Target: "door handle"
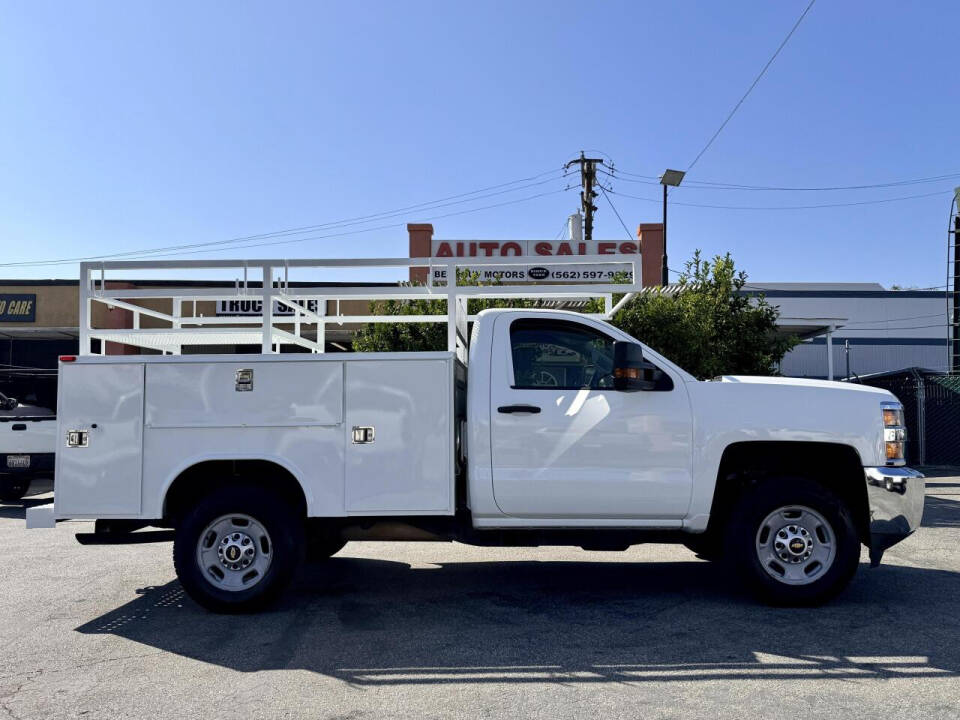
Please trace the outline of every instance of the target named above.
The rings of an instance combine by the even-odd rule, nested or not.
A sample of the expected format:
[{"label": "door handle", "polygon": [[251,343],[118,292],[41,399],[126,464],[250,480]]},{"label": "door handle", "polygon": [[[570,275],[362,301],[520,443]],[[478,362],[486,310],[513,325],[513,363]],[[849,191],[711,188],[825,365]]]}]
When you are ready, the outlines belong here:
[{"label": "door handle", "polygon": [[506,414],[519,413],[526,413],[537,414],[541,412],[541,407],[525,404],[516,404],[498,407],[498,412]]},{"label": "door handle", "polygon": [[27,425],[23,423],[17,423],[19,424],[14,424],[12,427],[12,431],[26,431],[27,429]]}]

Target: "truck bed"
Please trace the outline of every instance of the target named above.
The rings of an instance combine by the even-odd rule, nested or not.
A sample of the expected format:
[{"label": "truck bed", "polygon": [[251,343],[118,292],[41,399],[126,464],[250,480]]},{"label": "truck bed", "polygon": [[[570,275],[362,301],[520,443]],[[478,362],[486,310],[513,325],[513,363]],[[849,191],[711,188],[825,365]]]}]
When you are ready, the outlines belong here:
[{"label": "truck bed", "polygon": [[[454,352],[414,353],[152,356],[86,356],[61,364],[58,406],[59,437],[63,445],[57,452],[56,518],[161,518],[167,489],[183,473],[201,463],[249,458],[264,459],[296,478],[304,492],[309,517],[331,517],[358,515],[452,515],[454,511]],[[65,446],[70,431],[81,432],[77,447]],[[250,377],[251,383],[240,383],[241,375]]]}]

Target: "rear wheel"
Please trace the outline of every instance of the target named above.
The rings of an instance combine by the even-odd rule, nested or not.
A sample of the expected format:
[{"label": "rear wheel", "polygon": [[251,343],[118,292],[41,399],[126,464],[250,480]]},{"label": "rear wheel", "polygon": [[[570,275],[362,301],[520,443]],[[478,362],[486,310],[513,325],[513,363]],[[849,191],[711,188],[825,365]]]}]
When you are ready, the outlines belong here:
[{"label": "rear wheel", "polygon": [[830,600],[848,585],[859,564],[860,543],[850,512],[838,497],[817,483],[803,478],[784,478],[767,481],[747,493],[734,509],[728,525],[726,556],[753,592],[766,602],[778,605],[816,605]]},{"label": "rear wheel", "polygon": [[22,499],[29,489],[31,482],[30,477],[20,476],[0,478],[0,501],[4,501],[8,502]]},{"label": "rear wheel", "polygon": [[186,592],[201,605],[216,612],[235,612],[259,609],[277,597],[291,580],[302,558],[303,550],[303,520],[284,499],[259,487],[224,487],[201,499],[177,526],[173,553],[176,572]]}]

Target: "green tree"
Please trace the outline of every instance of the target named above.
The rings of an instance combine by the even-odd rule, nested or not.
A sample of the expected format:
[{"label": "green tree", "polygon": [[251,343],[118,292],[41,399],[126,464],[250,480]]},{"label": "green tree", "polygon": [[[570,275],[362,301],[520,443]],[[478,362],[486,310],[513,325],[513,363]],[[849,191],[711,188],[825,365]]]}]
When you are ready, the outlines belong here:
[{"label": "green tree", "polygon": [[[447,327],[445,323],[424,323],[399,322],[395,323],[371,323],[357,331],[352,342],[354,352],[430,351],[445,350],[447,343]],[[377,301],[371,303],[371,313],[378,315],[446,315],[446,300],[413,299]]]},{"label": "green tree", "polygon": [[[428,351],[446,350],[447,345],[447,323],[421,323],[399,322],[369,324],[356,332],[353,342],[353,350],[359,352]],[[447,315],[446,300],[411,299],[413,300],[400,300],[376,301],[370,304],[372,314],[397,316],[404,315]],[[468,312],[473,315],[484,309],[497,308],[531,308],[545,306],[540,300],[527,298],[501,299],[474,298],[468,301]],[[481,285],[478,274],[459,271],[459,285]],[[584,308],[585,312],[595,313],[602,312],[602,301],[590,300]]]},{"label": "green tree", "polygon": [[[745,273],[737,270],[729,253],[705,261],[698,250],[687,264],[679,280],[681,291],[672,296],[646,292],[637,296],[614,315],[612,323],[648,345],[696,376],[704,379],[723,374],[769,375],[775,372],[777,363],[798,341],[776,333],[777,308],[768,303],[762,294],[750,296],[742,293],[747,277]],[[411,351],[442,350],[446,348],[446,323],[376,323],[359,329],[352,344],[355,351]],[[373,313],[388,315],[445,315],[445,300],[415,300],[379,301],[372,304]],[[544,307],[537,299],[477,299],[470,300],[470,314],[492,307]],[[593,313],[602,312],[602,301],[593,300],[581,310]],[[479,284],[476,277],[461,275],[460,284]]]},{"label": "green tree", "polygon": [[679,279],[681,290],[672,296],[653,293],[639,295],[614,315],[613,324],[632,335],[699,378],[709,378],[724,374],[767,375],[776,373],[776,366],[787,352],[798,343],[797,338],[778,335],[776,324],[780,309],[769,304],[762,294],[750,295],[742,293],[748,276],[737,269],[729,253],[706,261],[697,250]]}]

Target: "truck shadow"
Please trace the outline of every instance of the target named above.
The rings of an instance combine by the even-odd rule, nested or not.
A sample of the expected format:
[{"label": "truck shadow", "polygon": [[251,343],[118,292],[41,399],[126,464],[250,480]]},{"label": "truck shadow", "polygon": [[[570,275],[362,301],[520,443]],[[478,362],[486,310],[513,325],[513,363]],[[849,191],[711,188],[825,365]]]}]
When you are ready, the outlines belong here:
[{"label": "truck shadow", "polygon": [[420,565],[352,557],[346,556],[309,568],[277,608],[257,615],[226,616],[207,613],[186,597],[177,581],[140,590],[140,597],[77,628],[84,634],[111,634],[172,653],[245,672],[276,669],[304,669],[340,679],[355,686],[455,683],[555,682],[564,684],[743,679],[780,681],[792,678],[854,679],[957,676],[960,672],[960,618],[954,607],[960,592],[960,573],[895,566],[870,571],[864,564],[850,589],[830,605],[816,609],[778,609],[762,606],[731,588],[733,583],[721,567],[700,561],[659,563],[615,562],[475,562]]},{"label": "truck shadow", "polygon": [[928,494],[925,499],[922,526],[938,528],[960,528],[960,496],[947,497]]},{"label": "truck shadow", "polygon": [[10,503],[0,504],[0,518],[15,519],[25,519],[27,508],[52,502],[52,495],[45,495],[41,498],[29,497]]}]

